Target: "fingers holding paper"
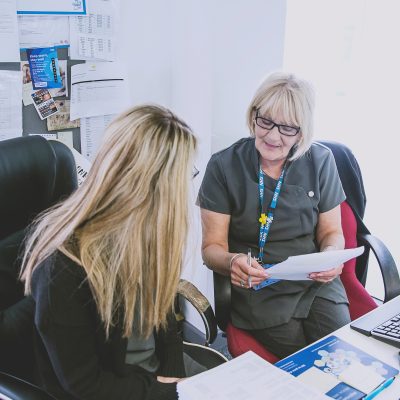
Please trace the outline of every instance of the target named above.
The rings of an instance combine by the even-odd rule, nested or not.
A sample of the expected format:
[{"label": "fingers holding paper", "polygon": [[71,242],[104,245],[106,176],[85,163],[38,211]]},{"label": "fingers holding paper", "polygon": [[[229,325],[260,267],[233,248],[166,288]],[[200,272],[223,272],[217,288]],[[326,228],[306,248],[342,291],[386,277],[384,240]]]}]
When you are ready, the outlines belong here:
[{"label": "fingers holding paper", "polygon": [[343,269],[343,264],[341,264],[341,265],[335,268],[330,269],[326,271],[320,272],[313,272],[309,274],[309,278],[316,281],[324,283],[329,283],[341,274]]},{"label": "fingers holding paper", "polygon": [[231,272],[231,283],[236,286],[244,288],[251,288],[252,286],[257,285],[269,277],[269,276],[261,265],[253,258],[251,258],[251,265],[248,264],[245,253],[242,258],[242,256],[235,258],[232,263]]}]

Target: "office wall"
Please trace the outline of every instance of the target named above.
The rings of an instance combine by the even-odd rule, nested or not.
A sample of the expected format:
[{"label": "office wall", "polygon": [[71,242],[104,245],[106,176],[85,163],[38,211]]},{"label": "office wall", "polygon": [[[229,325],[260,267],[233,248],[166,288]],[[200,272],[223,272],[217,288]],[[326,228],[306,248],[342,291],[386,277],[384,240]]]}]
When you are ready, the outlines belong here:
[{"label": "office wall", "polygon": [[[265,73],[282,66],[285,1],[277,0],[239,0],[234,2],[226,0],[215,1],[207,0],[201,2],[172,0],[168,2],[161,0],[140,1],[121,0],[121,27],[120,58],[128,65],[129,82],[133,105],[144,102],[156,102],[172,108],[190,124],[199,138],[199,148],[196,164],[201,173],[193,183],[193,202],[211,152],[231,144],[235,139],[247,135],[245,124],[245,111],[255,88]],[[201,234],[198,208],[193,205],[191,228],[183,276],[196,284],[209,299],[213,300],[212,274],[202,265],[200,252]],[[191,322],[204,331],[201,320],[193,310],[188,310],[187,316]]]}]

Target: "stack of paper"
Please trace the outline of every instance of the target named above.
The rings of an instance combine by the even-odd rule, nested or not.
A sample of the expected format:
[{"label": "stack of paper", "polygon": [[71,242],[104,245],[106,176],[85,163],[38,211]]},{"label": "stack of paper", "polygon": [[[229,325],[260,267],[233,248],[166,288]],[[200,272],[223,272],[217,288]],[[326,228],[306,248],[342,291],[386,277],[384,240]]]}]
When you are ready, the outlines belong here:
[{"label": "stack of paper", "polygon": [[308,387],[289,374],[277,368],[252,352],[248,352],[236,358],[213,369],[207,371],[178,383],[179,400],[202,400],[207,399],[220,400],[329,400],[329,398],[319,393],[312,388]]}]

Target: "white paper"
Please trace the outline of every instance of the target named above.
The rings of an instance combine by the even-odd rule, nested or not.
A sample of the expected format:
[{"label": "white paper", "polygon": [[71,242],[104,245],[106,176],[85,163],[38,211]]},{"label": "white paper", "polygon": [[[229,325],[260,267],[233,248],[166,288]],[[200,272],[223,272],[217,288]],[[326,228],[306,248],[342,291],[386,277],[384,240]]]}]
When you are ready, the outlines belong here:
[{"label": "white paper", "polygon": [[288,259],[281,263],[276,264],[268,269],[268,273],[272,279],[297,280],[309,280],[308,275],[313,272],[320,272],[335,268],[347,261],[360,255],[364,252],[364,247],[363,246],[353,249],[338,250],[315,253],[289,257]]},{"label": "white paper", "polygon": [[217,367],[182,381],[177,386],[180,400],[202,400],[206,399],[219,400],[325,400],[331,399],[326,396],[319,393],[314,389],[306,386],[291,375],[274,366],[252,352],[248,352]]},{"label": "white paper", "polygon": [[[24,106],[28,105],[33,104],[33,100],[31,94],[34,93],[32,82],[30,74],[29,63],[28,61],[22,61],[21,65],[23,88],[22,98]],[[59,88],[48,89],[52,97],[61,97],[68,96],[68,85],[67,64],[67,60],[59,60],[59,68],[63,86]]]},{"label": "white paper", "polygon": [[85,16],[70,17],[70,39],[71,41],[70,54],[71,59],[116,61],[117,41],[116,37],[118,24],[118,10],[119,2],[116,0],[93,0],[90,4],[90,12]]},{"label": "white paper", "polygon": [[19,14],[86,14],[86,0],[17,0],[17,9]]},{"label": "white paper", "polygon": [[22,88],[21,75],[20,71],[14,71],[0,70],[0,140],[8,139],[15,137],[22,136],[22,106],[21,102],[22,94]]},{"label": "white paper", "polygon": [[372,365],[365,365],[359,362],[352,362],[344,371],[339,374],[339,380],[364,393],[370,393],[381,384],[385,381],[385,378],[380,374],[375,371],[375,367]]},{"label": "white paper", "polygon": [[18,29],[16,8],[16,4],[15,0],[1,0],[0,5],[0,52],[0,62],[20,62],[20,55],[18,41]]},{"label": "white paper", "polygon": [[19,39],[19,47],[22,49],[38,47],[69,46],[69,25],[68,16],[63,16],[43,15],[39,16],[27,15],[21,15],[18,17]]},{"label": "white paper", "polygon": [[77,151],[73,148],[71,148],[75,160],[77,172],[78,180],[78,186],[80,186],[85,180],[89,172],[91,167],[91,163],[85,158]]},{"label": "white paper", "polygon": [[108,62],[102,62],[98,63],[92,63],[78,64],[71,67],[71,121],[79,118],[113,114],[118,114],[129,106],[130,103],[128,90],[126,82],[126,74],[124,68],[120,63]]},{"label": "white paper", "polygon": [[71,149],[73,149],[73,131],[62,131],[64,132],[50,133],[39,133],[29,134],[30,136],[35,135],[41,136],[47,140],[57,140],[63,143],[69,147]]},{"label": "white paper", "polygon": [[81,136],[81,152],[84,157],[93,162],[102,141],[105,131],[105,130],[115,116],[114,113],[110,115],[98,116],[97,117],[81,118],[81,130],[80,128]]}]

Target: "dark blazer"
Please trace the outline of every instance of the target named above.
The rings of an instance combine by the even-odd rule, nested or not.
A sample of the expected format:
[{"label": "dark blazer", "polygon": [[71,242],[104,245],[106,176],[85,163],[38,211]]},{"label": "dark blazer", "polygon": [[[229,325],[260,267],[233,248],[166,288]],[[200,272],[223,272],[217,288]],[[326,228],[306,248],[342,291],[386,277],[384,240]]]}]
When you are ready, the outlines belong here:
[{"label": "dark blazer", "polygon": [[[59,399],[85,399],[89,400],[130,399],[177,399],[176,384],[164,384],[157,382],[155,374],[150,373],[139,367],[125,364],[127,341],[121,337],[121,327],[115,327],[107,340],[88,284],[85,280],[86,276],[84,269],[76,264],[60,252],[56,252],[37,267],[32,276],[32,295],[36,303],[35,320],[35,350],[40,384],[49,392]],[[184,376],[182,341],[178,336],[175,318],[170,317],[168,329],[155,334],[156,350],[161,365],[157,375],[180,377]]]}]

